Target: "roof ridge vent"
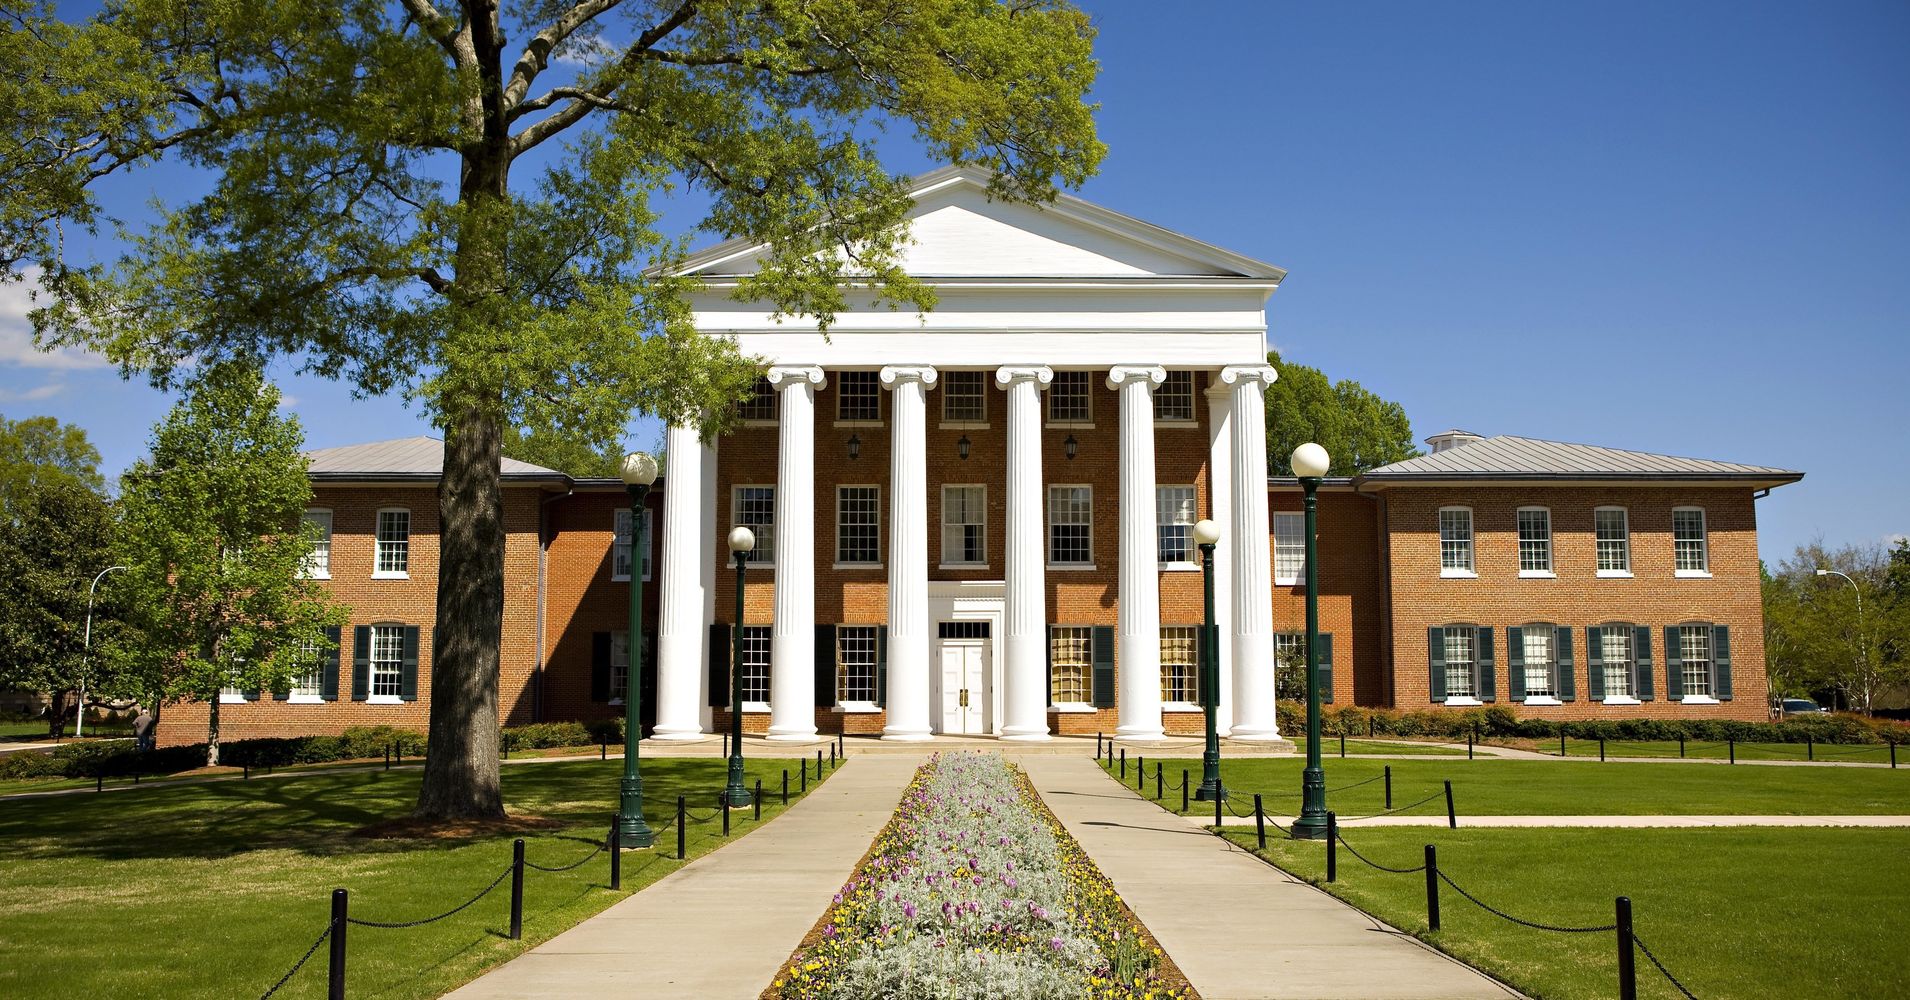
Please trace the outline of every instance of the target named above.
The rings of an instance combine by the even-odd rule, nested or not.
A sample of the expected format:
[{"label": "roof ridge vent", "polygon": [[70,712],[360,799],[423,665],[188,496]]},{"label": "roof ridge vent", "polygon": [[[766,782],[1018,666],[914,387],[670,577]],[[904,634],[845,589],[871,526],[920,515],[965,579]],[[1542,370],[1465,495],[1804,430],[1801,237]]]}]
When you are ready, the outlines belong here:
[{"label": "roof ridge vent", "polygon": [[1429,445],[1432,454],[1437,454],[1483,440],[1483,436],[1472,432],[1455,428],[1429,437],[1424,441]]}]

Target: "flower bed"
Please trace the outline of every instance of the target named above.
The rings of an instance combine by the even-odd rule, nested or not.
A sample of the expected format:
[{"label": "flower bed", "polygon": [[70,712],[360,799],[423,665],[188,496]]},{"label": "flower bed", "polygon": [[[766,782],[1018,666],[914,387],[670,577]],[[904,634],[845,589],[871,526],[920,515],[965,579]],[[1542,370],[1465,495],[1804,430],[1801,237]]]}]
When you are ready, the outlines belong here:
[{"label": "flower bed", "polygon": [[993,754],[937,754],[917,772],[894,815],[806,944],[795,953],[765,995],[776,998],[942,1000],[988,997],[1021,1000],[1128,998],[1191,1000],[1193,993],[1122,903],[1109,882],[1042,804],[1022,773]]}]

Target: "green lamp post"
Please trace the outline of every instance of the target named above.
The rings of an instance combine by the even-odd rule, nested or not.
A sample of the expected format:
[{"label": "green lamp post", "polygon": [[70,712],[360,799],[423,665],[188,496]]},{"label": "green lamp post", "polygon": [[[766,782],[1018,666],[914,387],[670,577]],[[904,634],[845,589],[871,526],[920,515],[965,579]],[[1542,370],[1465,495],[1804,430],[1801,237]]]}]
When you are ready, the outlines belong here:
[{"label": "green lamp post", "polygon": [[631,496],[630,547],[629,627],[626,643],[626,676],[623,696],[625,712],[624,737],[625,746],[624,769],[620,787],[620,806],[617,820],[620,844],[625,847],[646,848],[654,844],[654,834],[644,820],[639,752],[641,733],[642,608],[641,535],[642,516],[647,495],[658,474],[658,465],[648,453],[634,452],[626,455],[621,466],[621,477]]},{"label": "green lamp post", "polygon": [[1301,815],[1292,826],[1292,837],[1299,839],[1325,839],[1328,827],[1325,781],[1321,759],[1321,697],[1318,666],[1318,591],[1316,524],[1316,491],[1330,467],[1330,457],[1322,446],[1308,442],[1296,448],[1291,457],[1291,466],[1304,491],[1304,515],[1306,598],[1305,604],[1307,701],[1306,705],[1307,761],[1303,776],[1303,805]]},{"label": "green lamp post", "polygon": [[745,577],[746,565],[755,543],[754,533],[745,526],[737,526],[728,534],[727,543],[735,564],[735,611],[730,662],[731,691],[730,698],[731,732],[727,782],[723,795],[724,802],[731,808],[741,808],[750,805],[751,794],[744,784],[744,764],[742,746],[742,704],[741,667],[743,651],[743,626],[745,602]]},{"label": "green lamp post", "polygon": [[1219,689],[1217,635],[1214,624],[1215,613],[1214,550],[1220,536],[1219,526],[1211,520],[1202,519],[1193,527],[1193,535],[1201,553],[1204,587],[1204,620],[1200,647],[1200,691],[1205,720],[1205,747],[1203,755],[1203,778],[1195,797],[1202,801],[1225,800],[1226,792],[1220,778],[1220,757],[1217,721],[1218,693]]}]

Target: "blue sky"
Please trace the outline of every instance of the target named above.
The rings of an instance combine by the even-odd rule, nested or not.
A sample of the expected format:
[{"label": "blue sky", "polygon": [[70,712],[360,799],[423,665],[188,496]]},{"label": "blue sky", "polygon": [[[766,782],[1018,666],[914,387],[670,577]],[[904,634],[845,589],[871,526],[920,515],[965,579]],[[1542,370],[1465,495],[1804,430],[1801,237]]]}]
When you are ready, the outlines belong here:
[{"label": "blue sky", "polygon": [[[1101,31],[1100,127],[1111,152],[1084,197],[1290,269],[1269,307],[1270,342],[1287,356],[1403,402],[1420,438],[1449,426],[1804,469],[1809,477],[1759,502],[1763,553],[1772,560],[1819,535],[1832,544],[1877,542],[1910,530],[1910,451],[1896,435],[1910,424],[1910,279],[1910,5],[1848,1],[1834,4],[1089,4]],[[135,459],[170,400],[83,357],[26,354],[21,291],[0,287],[0,413],[52,415],[85,427],[114,473]],[[395,398],[353,402],[341,385],[303,377],[285,382],[313,447],[429,432],[418,413]],[[149,173],[112,193],[123,207],[193,182],[170,171]],[[910,149],[895,149],[895,170],[933,166]],[[655,429],[635,422],[633,443],[651,444]]]}]

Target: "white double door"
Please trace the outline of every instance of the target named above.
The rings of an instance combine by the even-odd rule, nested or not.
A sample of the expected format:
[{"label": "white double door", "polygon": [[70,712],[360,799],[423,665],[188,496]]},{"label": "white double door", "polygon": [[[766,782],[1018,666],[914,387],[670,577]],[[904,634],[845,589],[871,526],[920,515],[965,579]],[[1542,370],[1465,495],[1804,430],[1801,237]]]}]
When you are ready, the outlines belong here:
[{"label": "white double door", "polygon": [[937,639],[940,670],[940,733],[952,735],[978,735],[990,732],[988,714],[991,699],[990,642],[987,638]]}]

